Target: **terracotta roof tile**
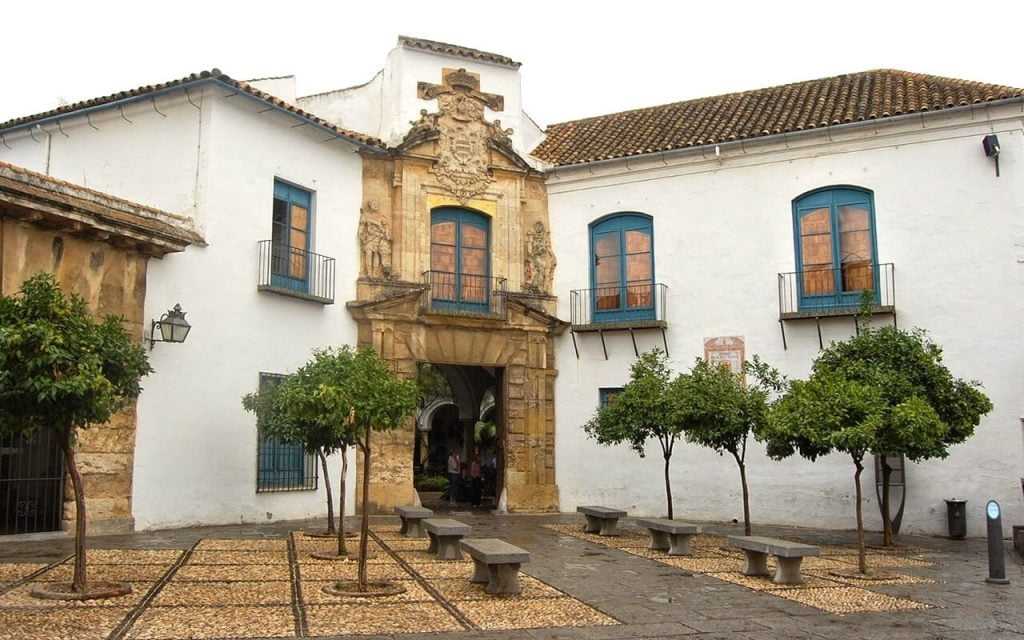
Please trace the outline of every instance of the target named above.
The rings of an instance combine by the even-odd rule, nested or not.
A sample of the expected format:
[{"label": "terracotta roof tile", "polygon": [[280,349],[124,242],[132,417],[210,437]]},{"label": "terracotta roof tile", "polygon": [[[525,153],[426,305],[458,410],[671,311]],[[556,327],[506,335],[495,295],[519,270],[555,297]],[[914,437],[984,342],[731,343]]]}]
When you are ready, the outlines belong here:
[{"label": "terracotta roof tile", "polygon": [[531,154],[557,166],[562,166],[759,137],[913,113],[938,110],[1024,96],[1024,89],[895,70],[873,70],[755,90],[697,99],[554,124],[547,127],[547,137]]},{"label": "terracotta roof tile", "polygon": [[190,244],[206,245],[204,238],[193,229],[192,221],[188,218],[144,205],[4,162],[0,161],[0,213],[11,215],[36,212],[45,213],[45,217],[63,221],[152,245],[160,255],[169,251],[180,251]]},{"label": "terracotta roof tile", "polygon": [[419,49],[498,64],[518,69],[522,64],[503,55],[452,44],[436,41],[399,35],[397,44],[411,48]]},{"label": "terracotta roof tile", "polygon": [[191,74],[186,77],[152,85],[146,85],[133,89],[70,104],[49,111],[12,119],[0,124],[0,132],[9,129],[42,120],[76,112],[85,109],[114,103],[121,100],[143,97],[149,94],[206,80],[216,81],[271,104],[298,117],[332,132],[339,136],[359,145],[384,150],[386,145],[378,139],[355,131],[342,128],[279,98],[260,90],[245,82],[236,80],[215,68],[210,70]]}]

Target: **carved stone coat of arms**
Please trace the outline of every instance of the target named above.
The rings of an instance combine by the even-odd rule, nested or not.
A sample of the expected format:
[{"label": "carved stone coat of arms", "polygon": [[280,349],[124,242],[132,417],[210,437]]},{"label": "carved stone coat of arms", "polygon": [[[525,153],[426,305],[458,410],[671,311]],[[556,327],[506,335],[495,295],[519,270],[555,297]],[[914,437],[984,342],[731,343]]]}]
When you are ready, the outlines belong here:
[{"label": "carved stone coat of arms", "polygon": [[502,130],[484,119],[484,106],[500,111],[504,104],[501,96],[479,92],[479,78],[463,69],[446,71],[441,85],[419,83],[419,96],[424,99],[438,99],[439,113],[431,114],[422,111],[420,121],[411,123],[415,125],[407,138],[436,132],[438,143],[438,158],[432,170],[439,183],[463,203],[482,194],[495,181],[489,170],[490,154],[489,144],[495,136],[507,136],[510,130]]}]

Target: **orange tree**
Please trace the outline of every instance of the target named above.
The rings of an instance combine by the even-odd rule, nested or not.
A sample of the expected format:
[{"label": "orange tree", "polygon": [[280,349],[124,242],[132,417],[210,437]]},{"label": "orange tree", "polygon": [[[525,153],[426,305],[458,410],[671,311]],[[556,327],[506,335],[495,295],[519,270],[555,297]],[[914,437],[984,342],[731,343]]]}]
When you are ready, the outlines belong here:
[{"label": "orange tree", "polygon": [[[861,476],[867,454],[901,454],[913,461],[947,457],[950,446],[971,436],[982,415],[991,410],[991,403],[976,383],[954,378],[942,362],[941,349],[929,340],[923,330],[903,331],[894,328],[874,329],[863,327],[859,336],[833,344],[819,355],[807,380],[794,380],[787,392],[772,408],[765,434],[769,455],[778,459],[796,453],[813,460],[832,452],[848,454],[855,466],[856,512],[860,573],[867,573],[864,539]],[[883,518],[887,530],[890,526],[886,512]]]},{"label": "orange tree", "polygon": [[[348,450],[356,441],[356,432],[350,418],[351,408],[344,391],[356,353],[349,346],[337,349],[322,349],[314,351],[313,357],[293,374],[286,377],[277,384],[243,397],[243,408],[256,414],[259,427],[263,435],[288,443],[301,445],[307,453],[319,455],[323,467],[328,509],[328,532],[337,534],[337,557],[348,556],[345,540],[344,514],[346,505],[348,465]],[[341,462],[339,489],[339,529],[334,529],[332,494],[325,457],[336,451],[340,452]]]},{"label": "orange tree", "polygon": [[743,371],[749,379],[745,380],[743,374],[733,372],[726,364],[715,364],[699,358],[689,373],[680,379],[687,388],[687,401],[683,406],[688,421],[687,438],[692,442],[713,449],[721,455],[727,453],[732,456],[738,467],[741,485],[745,535],[751,535],[750,500],[746,469],[746,455],[750,436],[759,439],[767,426],[772,395],[783,391],[785,380],[779,372],[754,356],[752,361],[744,363]]},{"label": "orange tree", "polygon": [[414,415],[418,407],[420,391],[415,380],[401,378],[392,371],[388,364],[371,348],[362,348],[355,352],[349,373],[343,386],[339,391],[339,401],[349,408],[352,426],[356,429],[356,442],[362,452],[363,462],[362,502],[358,575],[358,590],[365,593],[368,589],[367,564],[371,457],[373,432],[391,431],[402,426],[403,422]]},{"label": "orange tree", "polygon": [[673,378],[666,353],[658,348],[641,355],[632,365],[630,379],[621,392],[612,397],[605,406],[599,407],[595,415],[583,426],[587,435],[602,445],[628,444],[640,457],[645,457],[647,444],[652,438],[658,441],[663,458],[663,469],[668,518],[672,520],[674,513],[670,477],[670,463],[676,443],[688,426],[685,420],[686,412],[681,409],[687,404],[687,388],[684,375]]},{"label": "orange tree", "polygon": [[86,578],[85,540],[87,517],[83,482],[76,463],[75,446],[76,431],[108,422],[115,413],[130,406],[141,392],[140,379],[152,371],[145,350],[126,331],[123,318],[111,315],[97,320],[90,312],[84,300],[76,295],[66,296],[52,275],[40,274],[26,280],[17,295],[0,298],[0,432],[27,436],[38,430],[53,430],[58,437],[75,498],[75,559],[71,588],[57,587],[50,589],[49,597],[83,598],[122,595],[131,589],[126,585],[116,584],[88,585]]}]

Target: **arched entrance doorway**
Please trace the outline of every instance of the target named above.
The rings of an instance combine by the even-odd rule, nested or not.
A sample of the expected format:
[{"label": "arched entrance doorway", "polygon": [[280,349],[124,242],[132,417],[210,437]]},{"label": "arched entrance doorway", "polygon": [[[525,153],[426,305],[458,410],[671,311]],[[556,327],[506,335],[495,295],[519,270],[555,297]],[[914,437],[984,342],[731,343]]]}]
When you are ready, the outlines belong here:
[{"label": "arched entrance doorway", "polygon": [[[506,313],[501,317],[476,317],[437,312],[424,302],[429,300],[425,286],[395,285],[374,300],[349,302],[348,308],[359,325],[359,344],[373,347],[401,375],[415,379],[423,362],[437,368],[451,387],[451,401],[458,406],[464,435],[460,444],[470,456],[476,425],[482,418],[494,424],[494,496],[508,511],[558,511],[558,495],[555,480],[554,434],[554,337],[566,324],[508,294]],[[392,513],[395,506],[414,504],[419,497],[414,486],[416,440],[424,423],[411,419],[406,427],[375,436],[370,509],[375,512]],[[433,408],[432,421],[436,423],[441,406]]]},{"label": "arched entrance doorway", "polygon": [[504,459],[500,435],[504,430],[496,392],[502,378],[501,368],[444,364],[418,363],[417,378],[424,396],[421,409],[416,419],[416,436],[412,453],[413,459],[414,484],[423,505],[436,510],[477,508],[487,510],[494,509],[497,504]]}]

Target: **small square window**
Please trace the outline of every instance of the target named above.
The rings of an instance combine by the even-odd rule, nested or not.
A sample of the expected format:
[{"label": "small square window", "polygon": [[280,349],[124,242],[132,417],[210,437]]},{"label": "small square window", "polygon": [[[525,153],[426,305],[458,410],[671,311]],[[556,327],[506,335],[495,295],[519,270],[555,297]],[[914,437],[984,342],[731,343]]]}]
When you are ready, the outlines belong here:
[{"label": "small square window", "polygon": [[606,407],[614,398],[624,390],[622,387],[611,387],[607,388],[599,388],[599,406],[602,408]]}]

